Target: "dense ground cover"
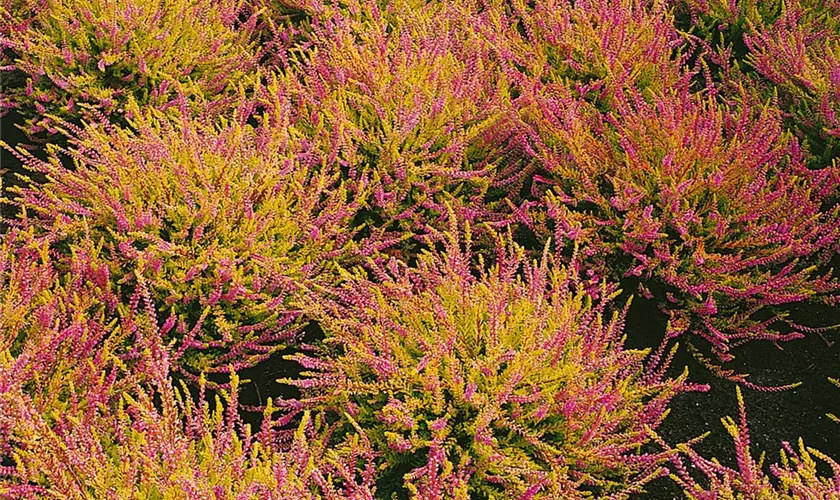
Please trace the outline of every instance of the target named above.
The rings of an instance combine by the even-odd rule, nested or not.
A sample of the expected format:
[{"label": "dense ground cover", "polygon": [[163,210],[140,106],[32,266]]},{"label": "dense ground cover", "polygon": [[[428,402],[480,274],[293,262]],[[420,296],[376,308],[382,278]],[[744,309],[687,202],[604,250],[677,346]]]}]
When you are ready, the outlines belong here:
[{"label": "dense ground cover", "polygon": [[831,1],[569,0],[347,0],[178,0],[4,0],[0,5],[2,180],[0,252],[0,498],[320,498],[329,499],[840,498],[840,349],[840,62],[840,4]]}]

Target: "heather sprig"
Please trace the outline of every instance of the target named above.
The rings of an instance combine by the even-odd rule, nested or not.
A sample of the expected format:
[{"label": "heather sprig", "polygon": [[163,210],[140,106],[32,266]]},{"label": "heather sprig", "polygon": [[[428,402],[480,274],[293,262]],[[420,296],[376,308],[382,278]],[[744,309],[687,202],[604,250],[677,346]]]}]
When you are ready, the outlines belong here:
[{"label": "heather sprig", "polygon": [[[593,280],[637,276],[644,282],[664,284],[669,292],[664,303],[672,317],[669,335],[693,332],[708,340],[721,360],[729,359],[729,349],[751,339],[789,340],[799,334],[782,335],[773,327],[784,315],[777,305],[836,296],[839,284],[827,266],[840,241],[840,207],[834,203],[840,191],[840,169],[835,165],[818,170],[807,169],[798,141],[784,131],[778,111],[770,105],[756,106],[748,99],[728,104],[689,93],[686,85],[664,94],[617,92],[614,111],[606,113],[569,96],[540,96],[536,105],[523,111],[524,120],[531,124],[535,155],[546,176],[545,216],[561,249],[580,248]],[[761,309],[772,313],[762,317]]]},{"label": "heather sprig", "polygon": [[301,353],[291,356],[307,370],[299,379],[280,381],[300,388],[301,400],[283,402],[290,414],[306,409],[330,411],[362,427],[379,455],[380,492],[402,491],[416,498],[588,498],[587,494],[625,496],[658,475],[665,456],[640,450],[650,439],[645,427],[656,428],[666,415],[668,402],[676,394],[694,388],[685,382],[686,372],[674,380],[661,375],[668,363],[643,373],[644,351],[622,349],[623,308],[609,314],[607,305],[615,290],[604,287],[604,299],[596,304],[583,290],[572,270],[527,262],[522,249],[506,240],[498,247],[496,263],[488,267],[471,264],[469,229],[463,249],[456,232],[445,234],[446,252],[422,254],[415,269],[392,260],[370,264],[375,283],[364,273],[348,273],[343,286],[330,291],[336,296],[311,301],[311,315],[319,321],[327,337],[312,355]]},{"label": "heather sprig", "polygon": [[149,0],[46,0],[42,2],[11,2],[0,11],[4,29],[0,45],[9,64],[2,68],[4,77],[19,81],[17,85],[4,86],[3,106],[15,109],[26,118],[25,130],[30,133],[57,133],[55,115],[75,122],[80,118],[99,118],[102,114],[119,120],[129,99],[134,99],[142,104],[163,107],[180,94],[198,99],[214,99],[234,95],[238,85],[249,78],[258,62],[258,48],[254,45],[253,34],[256,18],[240,23],[241,2],[237,0],[180,0],[174,3]]},{"label": "heather sprig", "polygon": [[[29,168],[45,175],[48,180],[17,189],[14,201],[27,215],[9,224],[32,228],[50,242],[51,260],[59,272],[66,272],[74,255],[96,248],[93,256],[126,307],[148,304],[167,341],[173,341],[179,369],[195,372],[225,370],[230,362],[237,369],[257,363],[295,337],[301,326],[298,309],[289,301],[294,292],[330,272],[332,260],[348,258],[356,252],[349,225],[365,198],[364,185],[338,182],[336,170],[324,167],[326,151],[294,128],[291,107],[276,105],[263,121],[284,120],[281,125],[255,127],[243,124],[251,114],[243,114],[233,122],[207,124],[184,117],[176,122],[156,114],[133,119],[133,130],[99,125],[69,130],[69,148],[49,147],[50,159],[41,162],[21,150],[16,152]],[[74,164],[70,168],[61,163],[69,158]]]},{"label": "heather sprig", "polygon": [[[668,0],[674,14],[675,25],[694,36],[706,41],[717,52],[739,60],[745,55],[745,48],[743,44],[743,35],[749,28],[749,23],[773,23],[780,17],[785,2],[781,0],[758,1],[754,0]],[[816,7],[821,2],[811,2],[811,6]]]},{"label": "heather sprig", "polygon": [[[681,454],[672,456],[675,471],[671,476],[683,489],[687,498],[694,500],[745,500],[766,499],[770,500],[833,499],[840,497],[840,464],[830,457],[812,448],[806,447],[800,439],[796,447],[784,442],[780,455],[780,461],[768,467],[774,480],[764,470],[764,452],[757,461],[752,456],[745,406],[740,390],[736,387],[740,418],[737,422],[730,417],[723,418],[722,423],[732,438],[735,445],[737,469],[722,465],[718,460],[703,458],[688,443],[678,446]],[[682,456],[687,457],[694,469],[700,472],[704,477],[701,481],[695,480],[684,463]],[[825,476],[818,471],[816,459],[824,461],[831,469],[833,475]]]}]

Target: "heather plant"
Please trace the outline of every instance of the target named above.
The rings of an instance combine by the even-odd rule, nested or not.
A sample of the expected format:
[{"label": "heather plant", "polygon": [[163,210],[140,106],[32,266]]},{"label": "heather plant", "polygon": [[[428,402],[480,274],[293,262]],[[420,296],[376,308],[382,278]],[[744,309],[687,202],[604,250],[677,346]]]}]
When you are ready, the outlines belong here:
[{"label": "heather plant", "polygon": [[[619,104],[615,100],[616,93],[631,88],[660,93],[685,84],[698,72],[689,66],[694,49],[688,39],[675,28],[673,18],[666,2],[641,0],[624,1],[598,0],[587,1],[547,0],[517,2],[492,2],[478,18],[486,20],[475,27],[489,40],[510,84],[514,107],[524,114],[545,96],[579,99],[606,113]],[[547,180],[537,165],[529,160],[535,153],[529,125],[512,120],[505,124],[512,132],[503,140],[505,155],[497,155],[498,168],[494,185],[502,187],[517,209],[510,219],[533,230],[534,221],[523,215],[534,202],[532,195],[544,188]]]},{"label": "heather plant", "polygon": [[300,100],[317,120],[331,120],[334,134],[341,146],[338,158],[350,178],[372,177],[372,198],[363,219],[398,234],[430,234],[426,226],[439,227],[448,212],[444,205],[451,204],[461,218],[502,221],[507,206],[501,201],[506,189],[494,185],[496,157],[506,136],[505,117],[509,115],[508,85],[493,53],[495,48],[478,33],[476,25],[481,22],[470,3],[428,2],[378,2],[362,0],[339,8],[326,2],[310,2],[313,16],[307,50],[301,52],[300,70],[295,72],[307,91]]},{"label": "heather plant", "polygon": [[659,475],[665,455],[640,450],[651,439],[646,428],[656,428],[667,413],[667,405],[675,394],[694,388],[686,382],[686,372],[674,380],[663,376],[668,360],[642,373],[646,351],[622,349],[623,308],[609,315],[606,304],[615,291],[604,289],[606,298],[596,304],[581,288],[573,270],[526,262],[523,250],[510,242],[499,246],[495,265],[485,268],[471,265],[469,228],[463,250],[455,233],[446,234],[445,254],[423,253],[414,269],[390,259],[371,263],[375,284],[362,272],[348,273],[342,288],[330,291],[336,297],[311,301],[312,314],[324,328],[325,338],[312,355],[302,352],[292,355],[306,370],[299,379],[280,381],[300,388],[301,399],[282,403],[290,416],[307,409],[331,412],[363,429],[378,454],[379,493],[425,498],[487,499],[625,497]]},{"label": "heather plant", "polygon": [[[15,31],[21,31],[26,29],[30,23],[31,24],[37,13],[44,9],[46,4],[46,0],[1,0],[0,5],[0,34],[6,35]],[[11,55],[4,50],[0,52],[0,60],[3,66],[11,63],[7,56]]]},{"label": "heather plant", "polygon": [[57,271],[48,239],[36,237],[32,227],[25,231],[12,228],[0,243],[0,498],[127,498],[136,496],[162,498],[277,498],[372,499],[370,455],[361,436],[328,450],[330,430],[321,417],[305,415],[291,443],[269,422],[274,409],[267,403],[262,430],[253,436],[237,415],[238,377],[233,372],[225,410],[217,398],[214,410],[206,401],[204,385],[200,380],[198,404],[194,403],[190,392],[173,390],[169,375],[175,354],[164,342],[147,289],[136,289],[128,305],[121,302],[109,277],[109,268],[95,258],[95,248],[74,254],[68,270]]},{"label": "heather plant", "polygon": [[788,113],[792,126],[810,147],[810,151],[818,160],[817,164],[824,165],[840,154],[840,2],[834,1],[823,2],[796,1],[784,4],[780,18],[773,24],[750,26],[750,30],[743,39],[750,51],[746,60],[755,71],[770,82],[779,95],[779,106]]},{"label": "heather plant", "polygon": [[237,0],[183,0],[173,4],[147,0],[94,1],[84,0],[45,0],[39,3],[18,1],[4,3],[1,13],[3,31],[0,46],[4,53],[4,108],[15,108],[26,119],[25,130],[30,133],[57,132],[55,115],[64,119],[98,118],[104,115],[119,119],[126,111],[125,106],[130,99],[137,100],[141,105],[164,106],[180,94],[197,99],[217,99],[233,95],[240,82],[246,81],[257,64],[259,53],[253,42],[256,16],[243,23],[238,20],[242,3]]},{"label": "heather plant", "polygon": [[840,39],[840,4],[836,1],[795,0],[791,1],[710,1],[674,2],[680,16],[690,21],[684,26],[708,48],[704,59],[716,72],[719,87],[724,93],[745,83],[762,99],[773,98],[785,115],[785,125],[794,132],[813,157],[808,159],[812,166],[824,166],[840,153],[839,131],[840,93],[838,50]]},{"label": "heather plant", "polygon": [[[745,406],[740,390],[736,387],[740,416],[738,423],[730,417],[722,418],[722,423],[733,439],[735,446],[737,469],[727,467],[715,459],[706,459],[693,450],[689,443],[678,447],[682,454],[688,458],[693,468],[705,477],[701,482],[694,479],[679,454],[672,457],[675,472],[671,477],[682,487],[687,498],[694,500],[762,500],[837,499],[840,495],[840,464],[828,456],[812,448],[806,447],[800,438],[797,448],[785,442],[780,453],[780,461],[770,466],[773,479],[764,470],[764,452],[756,462],[752,455]],[[832,476],[824,476],[818,471],[816,459],[820,459],[830,467]]]},{"label": "heather plant", "polygon": [[535,227],[550,227],[561,249],[580,248],[592,279],[639,277],[643,294],[650,295],[648,284],[664,285],[667,293],[661,303],[671,316],[670,337],[690,331],[708,340],[721,360],[729,360],[731,348],[752,339],[786,340],[798,337],[805,327],[787,335],[779,332],[774,324],[784,319],[783,304],[809,300],[836,300],[838,284],[828,265],[840,242],[840,207],[833,203],[840,188],[840,171],[836,165],[815,171],[807,168],[797,140],[784,132],[778,111],[771,106],[754,107],[748,100],[728,105],[690,93],[686,86],[664,94],[646,94],[638,91],[617,93],[615,110],[606,114],[568,95],[543,96],[522,114],[532,126],[535,155],[550,187],[544,196],[547,225],[534,222]]},{"label": "heather plant", "polygon": [[255,435],[236,413],[239,377],[231,373],[231,391],[223,393],[226,406],[218,396],[212,406],[202,390],[195,403],[185,387],[181,390],[173,389],[171,380],[158,380],[125,393],[113,407],[98,405],[93,412],[84,412],[74,407],[55,415],[44,414],[21,394],[4,393],[0,413],[0,444],[6,436],[15,465],[0,467],[0,498],[73,498],[280,499],[370,500],[374,498],[372,456],[363,437],[347,438],[339,447],[326,447],[331,431],[321,417],[305,414],[291,440],[283,447],[268,419],[272,410],[270,402],[266,410],[266,421]]},{"label": "heather plant", "polygon": [[[15,189],[15,202],[27,215],[8,223],[31,229],[50,242],[50,259],[60,273],[68,272],[73,256],[84,254],[94,260],[123,305],[149,304],[167,342],[172,342],[179,369],[188,373],[226,371],[229,363],[237,369],[257,363],[295,338],[302,326],[298,309],[289,301],[295,290],[329,276],[333,260],[351,258],[356,251],[348,226],[364,198],[364,186],[338,182],[336,170],[324,167],[327,152],[293,127],[292,107],[277,106],[263,116],[265,126],[242,125],[251,115],[244,113],[233,122],[209,124],[183,117],[175,122],[155,114],[133,119],[132,130],[98,125],[68,130],[70,147],[49,146],[49,160],[41,161],[20,150],[16,152],[29,169],[45,174],[47,181]],[[73,166],[61,164],[62,155],[73,160]],[[273,119],[285,119],[281,125],[268,126]]]},{"label": "heather plant", "polygon": [[685,50],[685,40],[676,29],[666,2],[642,0],[590,0],[582,1],[556,0],[539,0],[532,2],[517,1],[493,2],[497,10],[490,25],[492,30],[485,35],[497,44],[515,85],[523,87],[526,93],[542,89],[550,92],[555,84],[563,84],[580,97],[608,108],[614,91],[629,85],[659,92],[665,91],[686,77],[684,67],[689,52]]}]

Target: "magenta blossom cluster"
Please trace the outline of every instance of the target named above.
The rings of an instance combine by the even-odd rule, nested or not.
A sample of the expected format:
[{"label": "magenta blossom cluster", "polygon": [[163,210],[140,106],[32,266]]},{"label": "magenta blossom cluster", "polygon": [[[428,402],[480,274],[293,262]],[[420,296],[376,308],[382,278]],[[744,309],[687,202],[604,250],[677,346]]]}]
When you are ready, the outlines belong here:
[{"label": "magenta blossom cluster", "polygon": [[[154,340],[156,325],[149,324],[140,308],[120,308],[112,285],[108,279],[108,269],[90,253],[79,253],[68,260],[69,268],[62,273],[52,260],[52,254],[48,240],[36,237],[33,232],[14,229],[3,235],[0,257],[0,393],[25,392],[40,413],[58,415],[71,404],[90,412],[98,405],[109,403],[123,391],[146,379],[148,373],[159,371],[157,362],[164,354]],[[8,452],[9,448],[0,448],[0,453]]]}]

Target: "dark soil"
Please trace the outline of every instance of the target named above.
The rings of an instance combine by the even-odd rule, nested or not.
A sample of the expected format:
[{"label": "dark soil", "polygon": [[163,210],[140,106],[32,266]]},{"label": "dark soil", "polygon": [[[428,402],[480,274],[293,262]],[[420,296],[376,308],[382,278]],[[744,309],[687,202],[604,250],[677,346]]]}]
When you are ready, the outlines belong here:
[{"label": "dark soil", "polygon": [[[2,193],[0,193],[0,198],[7,196],[9,187],[20,184],[14,173],[22,173],[21,163],[4,148],[0,147],[0,176],[2,179]],[[20,121],[20,117],[14,113],[10,113],[0,119],[0,140],[13,147],[26,142],[26,136],[16,126]],[[15,208],[0,201],[0,216],[10,218],[16,213]]]},{"label": "dark soil", "polygon": [[[765,466],[778,462],[782,442],[787,441],[795,445],[801,436],[806,445],[834,457],[840,456],[840,425],[827,417],[828,412],[840,415],[840,389],[832,384],[827,378],[840,378],[840,332],[824,333],[825,341],[816,334],[777,346],[767,341],[753,341],[735,350],[736,360],[726,365],[739,373],[749,373],[751,382],[768,386],[778,386],[801,381],[800,387],[779,392],[762,392],[742,388],[747,411],[753,456],[757,459],[762,452],[766,452]],[[736,468],[733,441],[719,420],[725,416],[739,417],[734,383],[717,377],[695,359],[682,344],[670,370],[677,376],[687,365],[691,381],[710,385],[710,392],[678,395],[672,403],[670,414],[659,430],[660,435],[669,443],[676,444],[710,432],[709,436],[694,448],[705,457],[716,457],[725,465]],[[627,318],[627,347],[644,348],[658,345],[665,330],[666,319],[653,302],[636,297]],[[840,324],[840,309],[821,305],[801,304],[791,310],[791,319],[812,327]],[[660,499],[683,498],[679,489],[667,478],[649,485],[647,494],[637,495],[638,499]]]}]

